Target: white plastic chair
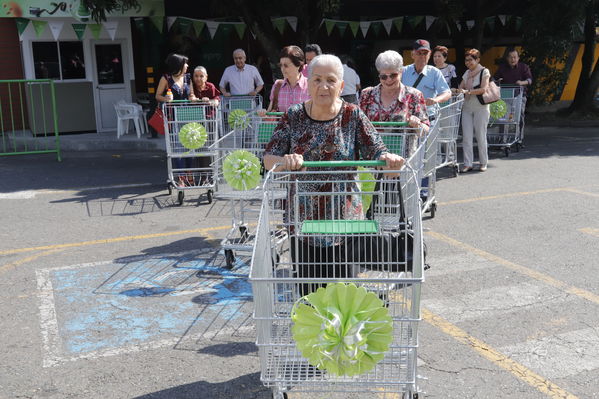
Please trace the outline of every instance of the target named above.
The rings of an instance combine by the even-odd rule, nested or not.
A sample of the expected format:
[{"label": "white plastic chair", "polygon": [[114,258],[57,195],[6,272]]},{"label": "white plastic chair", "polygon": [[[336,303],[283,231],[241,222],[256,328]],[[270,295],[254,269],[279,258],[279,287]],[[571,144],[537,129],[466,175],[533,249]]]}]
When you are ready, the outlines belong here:
[{"label": "white plastic chair", "polygon": [[117,123],[117,138],[127,133],[129,129],[129,121],[132,120],[136,131],[137,137],[140,138],[142,134],[148,131],[147,125],[142,108],[139,104],[127,103],[122,100],[114,105],[118,120]]}]

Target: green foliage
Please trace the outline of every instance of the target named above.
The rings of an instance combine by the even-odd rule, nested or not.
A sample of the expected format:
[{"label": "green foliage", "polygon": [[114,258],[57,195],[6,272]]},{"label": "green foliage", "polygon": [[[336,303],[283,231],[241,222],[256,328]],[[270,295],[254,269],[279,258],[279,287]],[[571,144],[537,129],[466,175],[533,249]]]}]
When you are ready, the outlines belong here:
[{"label": "green foliage", "polygon": [[113,11],[123,9],[136,9],[140,7],[138,0],[81,0],[82,4],[85,5],[90,12],[92,19],[98,22],[105,21],[107,14]]},{"label": "green foliage", "polygon": [[550,103],[557,100],[554,93],[560,93],[568,78],[568,72],[564,67],[569,55],[572,44],[575,40],[580,38],[581,32],[579,23],[584,17],[584,6],[588,0],[555,1],[549,7],[545,0],[530,0],[523,22],[523,46],[525,50],[521,57],[524,62],[528,63],[534,75],[534,80],[532,92],[532,102],[536,104]]}]

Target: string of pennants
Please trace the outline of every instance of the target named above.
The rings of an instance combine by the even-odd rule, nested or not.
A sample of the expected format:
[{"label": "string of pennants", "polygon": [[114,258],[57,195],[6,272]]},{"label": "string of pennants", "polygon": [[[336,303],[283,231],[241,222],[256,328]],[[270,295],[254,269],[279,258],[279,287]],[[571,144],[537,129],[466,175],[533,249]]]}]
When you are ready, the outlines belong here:
[{"label": "string of pennants", "polygon": [[[30,22],[37,38],[41,37],[45,32],[47,27],[49,28],[54,40],[58,40],[59,37],[65,25],[65,21],[50,21],[38,19],[15,18],[15,21],[19,36],[21,39]],[[86,31],[89,31],[94,39],[99,39],[103,28],[107,33],[111,40],[115,39],[117,29],[119,23],[117,19],[112,21],[105,21],[101,23],[74,23],[70,24],[75,34],[79,40],[82,40]]]}]

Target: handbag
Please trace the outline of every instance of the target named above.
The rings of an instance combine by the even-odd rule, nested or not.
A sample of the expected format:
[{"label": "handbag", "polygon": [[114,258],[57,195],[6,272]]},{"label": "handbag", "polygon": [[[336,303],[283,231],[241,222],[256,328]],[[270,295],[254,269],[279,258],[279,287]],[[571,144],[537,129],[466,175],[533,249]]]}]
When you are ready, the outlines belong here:
[{"label": "handbag", "polygon": [[[160,103],[156,105],[155,111],[148,121],[148,125],[152,127],[157,133],[161,135],[165,135],[165,118]],[[164,74],[167,84],[167,90],[170,88],[168,84],[168,77]]]},{"label": "handbag", "polygon": [[[384,192],[386,197],[385,202],[389,204],[396,202],[398,196],[399,210],[399,228],[394,231],[389,231],[379,235],[373,236],[355,237],[353,245],[354,251],[360,252],[354,255],[367,268],[379,271],[400,272],[412,271],[413,267],[413,256],[414,238],[410,223],[406,219],[400,181],[398,179],[395,183],[384,183],[387,184],[392,184],[397,186],[397,190]],[[373,199],[369,210],[366,215],[368,219],[374,219],[373,210],[377,205],[378,199],[376,194]],[[377,181],[374,191],[376,192],[380,190],[380,182]],[[427,247],[424,242],[424,263],[426,260]]]},{"label": "handbag", "polygon": [[[500,88],[496,85],[494,81],[490,80],[489,83],[485,89],[485,93],[477,95],[478,100],[482,106],[483,105],[490,104],[500,100],[501,96],[500,95]],[[485,69],[480,72],[479,81],[482,81],[482,75]],[[480,84],[473,88],[480,88]]]}]

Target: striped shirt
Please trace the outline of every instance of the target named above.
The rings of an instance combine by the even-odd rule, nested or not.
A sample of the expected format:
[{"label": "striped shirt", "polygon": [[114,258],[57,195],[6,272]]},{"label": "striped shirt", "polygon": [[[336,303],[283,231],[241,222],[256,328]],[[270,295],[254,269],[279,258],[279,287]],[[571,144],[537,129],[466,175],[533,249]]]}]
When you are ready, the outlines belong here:
[{"label": "striped shirt", "polygon": [[302,103],[310,99],[310,96],[308,92],[308,80],[302,75],[296,84],[293,88],[289,83],[287,79],[283,80],[277,80],[273,86],[270,95],[270,101],[272,102],[276,86],[282,84],[278,94],[278,109],[272,111],[286,112],[291,105]]}]

